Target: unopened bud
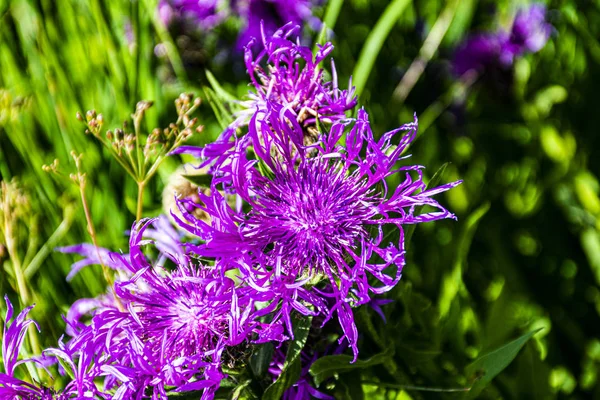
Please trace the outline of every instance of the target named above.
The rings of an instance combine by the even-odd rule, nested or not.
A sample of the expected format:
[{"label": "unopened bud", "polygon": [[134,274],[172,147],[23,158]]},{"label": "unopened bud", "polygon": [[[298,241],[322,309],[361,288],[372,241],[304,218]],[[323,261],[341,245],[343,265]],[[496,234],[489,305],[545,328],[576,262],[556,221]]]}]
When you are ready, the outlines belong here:
[{"label": "unopened bud", "polygon": [[94,110],[88,110],[86,114],[86,118],[88,122],[95,118],[96,116],[96,111]]},{"label": "unopened bud", "polygon": [[80,114],[82,113],[78,111],[76,114],[77,121],[78,120],[82,122],[84,122],[84,118],[82,114]]}]

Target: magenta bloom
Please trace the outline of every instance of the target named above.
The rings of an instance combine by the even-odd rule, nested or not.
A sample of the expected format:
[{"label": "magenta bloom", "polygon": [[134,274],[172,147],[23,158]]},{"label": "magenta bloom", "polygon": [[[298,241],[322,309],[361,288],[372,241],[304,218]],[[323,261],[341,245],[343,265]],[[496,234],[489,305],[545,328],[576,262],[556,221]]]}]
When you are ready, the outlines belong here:
[{"label": "magenta bloom", "polygon": [[[255,321],[254,298],[249,294],[250,288],[236,285],[233,280],[222,275],[219,267],[200,265],[188,255],[176,232],[164,219],[142,220],[131,230],[130,253],[126,255],[101,251],[105,264],[126,272],[123,279],[116,282],[114,295],[88,300],[70,311],[70,331],[72,339],[63,346],[65,354],[70,354],[83,345],[91,346],[102,362],[98,364],[96,376],[106,376],[106,390],[116,389],[115,399],[130,399],[148,393],[162,397],[167,396],[169,390],[182,391],[203,390],[204,398],[210,398],[225,376],[221,370],[222,356],[225,349],[230,353],[235,352],[235,347],[252,338],[255,332],[264,331],[281,336],[281,329],[264,329],[263,325]],[[97,263],[98,257],[80,245],[62,251],[79,252],[87,257],[78,263],[87,265]],[[153,243],[158,251],[158,257],[152,261],[144,253],[144,247]],[[92,311],[91,323],[87,325],[80,323],[79,316]],[[263,341],[274,338],[263,333]]]},{"label": "magenta bloom", "polygon": [[498,63],[504,42],[504,35],[496,34],[477,34],[466,39],[464,43],[459,46],[454,55],[453,64],[454,73],[459,76],[471,70],[482,72]]},{"label": "magenta bloom", "polygon": [[[308,315],[326,314],[328,320],[336,312],[345,337],[357,355],[357,334],[351,308],[368,303],[371,295],[384,293],[396,285],[400,278],[404,260],[403,225],[456,217],[431,197],[455,186],[457,182],[425,190],[420,166],[397,166],[404,152],[416,136],[417,125],[416,121],[384,134],[377,141],[371,130],[366,112],[360,109],[357,120],[341,120],[334,123],[328,133],[321,136],[318,143],[308,147],[301,144],[302,127],[282,121],[283,106],[267,103],[268,110],[259,122],[251,122],[249,137],[258,160],[247,160],[244,146],[240,141],[231,163],[233,191],[249,205],[232,211],[221,195],[202,196],[203,206],[196,206],[211,215],[212,225],[196,220],[190,213],[184,213],[187,221],[178,221],[189,231],[200,236],[206,243],[191,249],[202,256],[217,257],[234,265],[237,258],[248,260],[242,265],[230,266],[240,270],[246,282],[265,297],[272,296],[272,304],[282,304]],[[399,230],[399,243],[384,243],[383,227],[387,225]],[[386,178],[398,173],[404,174],[404,180],[392,193],[387,190]],[[418,205],[427,205],[438,210],[418,215],[413,212]],[[406,132],[395,146],[391,141],[402,132]],[[325,281],[327,289],[312,286]],[[337,144],[345,134],[346,146]],[[373,286],[368,277],[372,277],[380,283]]]}]

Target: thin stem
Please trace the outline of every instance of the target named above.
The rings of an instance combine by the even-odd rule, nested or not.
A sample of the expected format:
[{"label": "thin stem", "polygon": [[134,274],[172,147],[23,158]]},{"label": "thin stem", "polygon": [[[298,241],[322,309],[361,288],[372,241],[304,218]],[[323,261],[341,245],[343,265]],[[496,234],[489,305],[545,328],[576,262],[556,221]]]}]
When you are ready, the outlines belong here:
[{"label": "thin stem", "polygon": [[74,211],[75,207],[71,205],[68,205],[64,213],[64,217],[62,222],[50,237],[24,269],[24,274],[26,279],[30,279],[37,271],[43,262],[45,260],[61,238],[67,233],[74,219]]},{"label": "thin stem", "polygon": [[382,387],[394,389],[407,390],[421,391],[434,392],[467,392],[471,390],[471,387],[463,388],[447,388],[431,387],[427,387],[411,385],[395,384],[382,382],[372,381],[361,381],[362,384],[372,385]]},{"label": "thin stem", "polygon": [[431,59],[437,50],[449,27],[454,17],[459,2],[455,0],[449,2],[438,18],[422,46],[416,59],[411,64],[393,93],[393,101],[397,103],[403,103],[406,98],[422,74],[427,64]]},{"label": "thin stem", "polygon": [[108,268],[104,263],[99,250],[96,233],[90,211],[85,194],[85,189],[86,187],[85,176],[78,171],[78,175],[80,196],[87,225],[87,231],[91,238],[93,244],[96,250],[97,257],[102,268],[104,277],[108,285],[112,286],[113,283],[109,273]]},{"label": "thin stem", "polygon": [[318,49],[318,44],[323,44],[326,40],[327,34],[327,30],[333,30],[344,2],[344,0],[332,0],[328,2],[327,7],[323,21],[323,25],[313,48],[313,52],[316,52]]},{"label": "thin stem", "polygon": [[419,121],[419,130],[417,134],[418,139],[448,107],[457,99],[465,97],[467,92],[478,79],[478,74],[472,71],[469,71],[460,78],[458,82],[453,85],[448,91],[434,102],[425,110],[421,114]]},{"label": "thin stem", "polygon": [[[144,165],[144,160],[142,156],[142,153],[140,141],[140,130],[141,118],[141,114],[136,116],[134,119],[135,141],[136,151],[136,158],[138,169],[138,175],[137,179],[144,179],[145,174]],[[136,113],[137,115],[137,110]]]},{"label": "thin stem", "polygon": [[143,181],[138,182],[138,191],[137,204],[136,219],[137,221],[141,220],[142,216],[143,208],[143,197],[146,181],[147,180],[143,180]]},{"label": "thin stem", "polygon": [[6,247],[12,264],[17,284],[17,288],[22,302],[24,305],[28,305],[30,301],[30,296],[23,273],[21,261],[18,254],[16,241],[13,234],[13,221],[11,220],[10,207],[10,196],[8,186],[3,181],[2,186],[2,197],[4,213],[4,238],[6,243]]},{"label": "thin stem", "polygon": [[[83,208],[87,224],[88,232],[90,236],[98,258],[98,260],[102,268],[104,278],[108,286],[114,291],[114,283],[107,267],[104,263],[100,252],[96,233],[90,211],[85,194],[86,183],[85,174],[81,174],[80,163],[81,155],[77,156],[73,151],[72,155],[76,163],[77,173],[75,179],[78,184]],[[119,299],[115,294],[114,298],[118,308],[124,311],[124,308]]]}]

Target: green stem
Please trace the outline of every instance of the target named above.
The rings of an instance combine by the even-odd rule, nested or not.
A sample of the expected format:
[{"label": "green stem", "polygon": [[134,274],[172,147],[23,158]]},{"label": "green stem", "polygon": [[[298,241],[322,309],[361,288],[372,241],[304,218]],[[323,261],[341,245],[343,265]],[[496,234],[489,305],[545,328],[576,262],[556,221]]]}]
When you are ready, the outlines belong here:
[{"label": "green stem", "polygon": [[321,30],[313,48],[313,52],[316,52],[318,49],[317,44],[322,44],[326,41],[327,33],[327,29],[333,30],[339,16],[344,0],[332,0],[328,3],[323,22],[323,26]]},{"label": "green stem", "polygon": [[137,200],[136,219],[137,221],[141,220],[143,211],[143,197],[146,181],[147,180],[142,180],[144,181],[138,182],[138,195]]},{"label": "green stem", "polygon": [[59,241],[68,231],[73,221],[75,207],[70,205],[66,208],[63,220],[59,226],[50,237],[25,268],[24,273],[26,279],[29,280],[37,271]]},{"label": "green stem", "polygon": [[370,385],[375,385],[379,387],[383,387],[392,389],[407,390],[421,391],[434,392],[467,392],[471,390],[471,387],[466,388],[448,388],[428,387],[409,385],[395,384],[382,382],[372,381],[363,381],[360,383]]},{"label": "green stem", "polygon": [[466,74],[443,95],[429,106],[426,110],[421,113],[419,120],[419,130],[417,134],[417,139],[426,131],[428,127],[432,125],[435,120],[457,99],[464,97],[472,85],[477,81],[478,77],[477,73],[469,73]]},{"label": "green stem", "polygon": [[181,58],[177,49],[177,47],[168,31],[158,17],[154,9],[151,8],[150,2],[143,2],[147,7],[147,12],[150,12],[152,23],[160,41],[165,49],[178,81],[184,84],[187,82],[187,75]]},{"label": "green stem", "polygon": [[362,49],[354,70],[353,77],[354,84],[356,88],[357,96],[361,94],[377,57],[386,39],[394,25],[410,2],[409,0],[393,0],[388,6],[376,24],[371,33],[367,38]]},{"label": "green stem", "polygon": [[397,103],[403,103],[406,98],[422,74],[427,64],[431,59],[437,50],[442,40],[447,32],[456,12],[457,7],[459,3],[457,0],[453,0],[448,3],[438,18],[422,46],[416,59],[411,64],[393,93],[392,100]]}]

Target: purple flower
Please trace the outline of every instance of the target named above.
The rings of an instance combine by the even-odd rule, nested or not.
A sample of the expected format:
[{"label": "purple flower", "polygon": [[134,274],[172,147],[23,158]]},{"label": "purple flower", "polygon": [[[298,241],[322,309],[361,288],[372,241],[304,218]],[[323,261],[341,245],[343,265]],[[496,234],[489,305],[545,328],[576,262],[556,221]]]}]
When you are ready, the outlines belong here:
[{"label": "purple flower", "polygon": [[[89,326],[69,319],[71,338],[61,349],[66,354],[97,354],[99,361],[95,366],[95,376],[106,376],[106,390],[115,389],[115,399],[136,398],[150,391],[155,396],[166,397],[168,387],[178,391],[203,390],[204,398],[210,398],[225,376],[221,371],[222,354],[226,348],[232,353],[238,345],[251,339],[254,332],[262,329],[261,324],[254,322],[256,310],[250,288],[238,285],[230,278],[223,275],[219,267],[199,265],[186,254],[178,234],[164,219],[142,220],[131,231],[129,255],[111,254],[110,263],[128,271],[127,277],[115,283],[114,294],[118,302],[104,304],[101,299],[89,300],[72,313],[78,316],[96,306]],[[152,244],[151,237],[159,254],[154,261],[144,254],[144,246]],[[90,253],[83,252],[88,258],[86,263],[90,264],[99,261]],[[92,351],[81,352],[81,346],[90,346]],[[273,339],[270,335],[263,340]]]},{"label": "purple flower", "polygon": [[15,368],[19,365],[32,360],[24,360],[18,361],[19,355],[28,327],[33,324],[39,331],[39,327],[35,321],[27,319],[27,315],[34,306],[30,306],[21,311],[12,323],[9,323],[13,316],[14,308],[5,294],[5,302],[7,307],[7,311],[3,333],[2,346],[2,356],[5,373],[0,373],[0,399],[13,399],[19,396],[25,397],[29,396],[44,399],[52,399],[49,389],[36,386],[21,380],[14,377]]},{"label": "purple flower", "polygon": [[[178,220],[182,226],[203,239],[205,243],[190,249],[202,256],[217,257],[239,270],[247,283],[265,296],[272,295],[272,303],[293,308],[306,315],[326,314],[328,319],[336,312],[345,336],[357,356],[357,335],[351,308],[370,302],[370,293],[381,294],[391,289],[399,281],[404,263],[403,225],[456,217],[431,197],[460,184],[456,182],[426,190],[420,166],[397,166],[398,162],[408,157],[402,155],[416,136],[417,122],[407,124],[376,139],[372,133],[366,112],[360,109],[357,120],[339,120],[312,146],[302,145],[302,128],[284,118],[286,110],[279,104],[267,103],[267,110],[259,123],[251,123],[248,137],[258,160],[246,160],[245,144],[238,142],[237,151],[231,161],[231,176],[233,191],[249,205],[235,210],[228,208],[223,196],[201,196],[205,206],[200,208],[211,215],[212,225],[197,220],[189,213],[184,213],[186,221]],[[398,244],[384,242],[383,227],[387,225],[400,231]],[[404,181],[392,192],[388,191],[386,178],[398,173],[404,174]],[[426,205],[438,210],[415,216],[415,206]],[[326,290],[312,287],[321,281],[329,283]],[[391,143],[400,132],[406,132],[397,145]],[[370,283],[369,276],[380,282],[379,286]],[[243,258],[245,262],[239,267],[234,260]],[[346,146],[337,144],[344,134]],[[328,298],[334,300],[332,307],[326,306]],[[288,312],[284,311],[281,318],[289,318]]]},{"label": "purple flower", "polygon": [[[333,81],[324,81],[321,63],[329,56],[334,46],[329,42],[321,46],[314,56],[311,49],[289,39],[298,30],[298,26],[288,24],[267,38],[265,31],[250,42],[253,43],[261,37],[262,50],[255,55],[249,45],[245,51],[245,59],[246,67],[255,91],[250,93],[250,99],[242,103],[247,109],[246,124],[249,120],[249,116],[260,110],[266,110],[266,102],[274,102],[291,111],[298,123],[305,127],[315,124],[317,118],[320,122],[329,123],[345,118],[345,112],[354,108],[358,102],[350,82],[348,90],[339,90],[335,68],[332,61],[332,73]],[[261,65],[265,60],[267,64],[265,69]],[[245,113],[241,113],[242,119]]]},{"label": "purple flower", "polygon": [[526,9],[522,9],[517,12],[511,31],[508,33],[503,30],[491,33],[478,34],[470,37],[456,49],[453,61],[454,73],[460,76],[471,70],[483,72],[487,69],[498,66],[504,68],[511,66],[515,57],[528,53],[534,53],[542,49],[549,38],[553,28],[546,20],[546,7],[541,4],[535,4]]},{"label": "purple flower", "polygon": [[209,29],[215,26],[224,18],[224,14],[217,11],[219,0],[160,0],[158,7],[158,11],[159,17],[166,26],[182,19],[187,20],[199,25],[202,29]]},{"label": "purple flower", "polygon": [[[173,154],[184,153],[191,154],[205,160],[203,166],[213,164],[213,173],[224,167],[219,173],[227,173],[236,142],[250,145],[249,141],[243,139],[243,133],[236,135],[236,129],[244,128],[250,124],[263,124],[268,102],[279,104],[288,124],[299,125],[297,141],[300,145],[313,143],[318,139],[317,119],[320,123],[329,124],[346,118],[345,112],[353,109],[357,103],[354,88],[350,83],[347,90],[339,90],[335,67],[332,62],[332,81],[324,81],[324,72],[320,64],[329,56],[334,47],[330,42],[320,47],[315,56],[311,49],[289,39],[299,28],[289,23],[269,37],[263,32],[261,38],[263,49],[256,54],[249,45],[245,51],[245,62],[254,90],[250,92],[248,100],[241,102],[243,110],[237,113],[235,121],[221,135],[215,142],[201,148],[181,146]],[[259,128],[262,136],[270,135],[271,130]]]},{"label": "purple flower", "polygon": [[271,35],[276,32],[279,28],[289,23],[300,26],[307,24],[313,29],[317,30],[320,26],[320,20],[313,16],[311,8],[316,1],[306,0],[231,0],[232,9],[245,20],[245,26],[240,34],[238,41],[238,48],[241,49],[253,45],[252,39],[261,37],[261,24],[264,24],[264,31],[267,35]]}]

